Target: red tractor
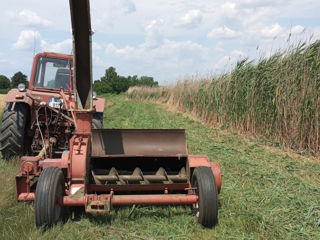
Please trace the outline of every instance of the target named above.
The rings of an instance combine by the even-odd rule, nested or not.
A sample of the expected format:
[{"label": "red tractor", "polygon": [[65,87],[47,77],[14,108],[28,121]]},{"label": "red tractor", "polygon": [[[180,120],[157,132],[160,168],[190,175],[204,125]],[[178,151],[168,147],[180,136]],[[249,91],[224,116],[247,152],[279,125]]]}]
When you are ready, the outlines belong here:
[{"label": "red tractor", "polygon": [[[45,52],[35,55],[30,82],[28,90],[24,84],[19,84],[18,88],[10,90],[6,97],[6,107],[3,116],[0,140],[1,148],[0,148],[3,158],[8,159],[14,156],[30,155],[33,156],[39,154],[43,147],[43,142],[47,135],[51,139],[49,143],[51,156],[61,156],[62,152],[69,148],[69,141],[75,128],[74,124],[70,121],[65,121],[65,116],[72,119],[72,113],[63,107],[64,102],[59,94],[61,90],[65,92],[68,98],[74,98],[74,94],[72,81],[73,65],[73,57],[69,55]],[[97,97],[93,91],[93,100],[94,112],[92,122],[92,128],[102,128],[103,115],[105,100]]]},{"label": "red tractor", "polygon": [[[15,128],[21,129],[15,139],[22,146],[26,146],[25,151],[32,154],[21,157],[19,171],[16,178],[17,201],[34,201],[36,227],[49,228],[63,219],[64,210],[70,207],[82,207],[86,212],[108,214],[115,206],[132,205],[190,205],[199,223],[208,228],[214,227],[218,221],[218,196],[221,186],[221,169],[218,163],[210,161],[207,155],[189,155],[187,148],[185,131],[172,129],[92,129],[92,124],[96,119],[96,114],[102,111],[103,100],[95,100],[92,93],[91,30],[89,0],[70,0],[73,40],[73,66],[74,74],[71,82],[72,71],[71,58],[67,56],[54,59],[49,53],[37,56],[33,69],[31,84],[32,88],[26,92],[24,88],[11,92],[8,97],[10,99],[4,118],[3,129],[10,128],[11,122],[6,122],[13,110]],[[10,143],[3,132],[3,150]],[[61,80],[60,75],[66,76],[67,83]],[[55,76],[54,81],[45,74]],[[24,106],[31,106],[29,112]],[[22,141],[30,141],[27,145]],[[26,115],[31,111],[31,116]],[[18,151],[18,145],[14,149]]]}]

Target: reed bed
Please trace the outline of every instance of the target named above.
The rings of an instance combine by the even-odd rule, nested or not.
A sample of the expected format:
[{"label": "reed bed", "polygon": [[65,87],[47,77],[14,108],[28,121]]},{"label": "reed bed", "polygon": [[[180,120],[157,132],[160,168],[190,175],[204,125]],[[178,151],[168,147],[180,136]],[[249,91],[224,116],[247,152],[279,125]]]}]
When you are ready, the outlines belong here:
[{"label": "reed bed", "polygon": [[286,50],[278,52],[268,58],[261,58],[256,62],[245,59],[238,61],[233,70],[228,73],[219,76],[202,78],[196,77],[186,78],[171,86],[149,88],[145,87],[133,87],[128,90],[127,95],[130,99],[156,101],[173,105],[181,111],[192,113],[211,125],[235,130],[241,132],[265,137],[300,152],[307,152],[316,155],[320,153],[320,118],[319,113],[320,109],[320,40],[310,44],[300,43]]}]

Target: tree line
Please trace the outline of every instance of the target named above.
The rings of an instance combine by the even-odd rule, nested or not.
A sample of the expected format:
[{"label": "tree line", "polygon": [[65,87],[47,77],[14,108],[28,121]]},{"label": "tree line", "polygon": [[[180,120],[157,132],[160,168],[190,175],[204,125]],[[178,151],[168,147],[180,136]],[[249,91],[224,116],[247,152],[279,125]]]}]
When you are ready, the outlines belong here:
[{"label": "tree line", "polygon": [[0,75],[0,89],[5,90],[7,90],[13,88],[17,88],[18,84],[23,83],[27,86],[28,86],[28,83],[27,76],[23,74],[23,73],[19,71],[20,72],[15,73],[11,78],[11,80],[7,77],[4,75]]},{"label": "tree line", "polygon": [[114,93],[118,94],[122,92],[126,92],[130,86],[158,86],[158,82],[154,81],[153,77],[145,76],[141,76],[139,79],[137,75],[131,76],[126,77],[118,75],[115,68],[113,67],[109,67],[109,68],[105,70],[105,75],[98,80],[94,81],[94,85],[93,90],[97,92],[98,94],[105,93]]},{"label": "tree line", "polygon": [[[153,77],[145,76],[138,77],[137,75],[131,76],[126,77],[118,75],[114,67],[110,67],[105,70],[105,75],[98,80],[94,81],[93,89],[99,94],[108,93],[114,93],[119,94],[119,93],[127,91],[129,87],[134,86],[158,86],[158,82],[154,81]],[[19,71],[12,76],[11,80],[7,77],[3,75],[0,75],[0,90],[8,90],[12,88],[17,88],[19,83],[24,83],[28,88],[28,83],[26,75]]]}]

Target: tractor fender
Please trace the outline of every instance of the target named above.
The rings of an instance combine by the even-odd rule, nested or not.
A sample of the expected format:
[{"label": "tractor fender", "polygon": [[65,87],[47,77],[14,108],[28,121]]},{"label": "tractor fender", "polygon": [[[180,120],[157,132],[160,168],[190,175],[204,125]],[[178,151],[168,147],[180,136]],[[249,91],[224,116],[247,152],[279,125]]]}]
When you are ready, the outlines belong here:
[{"label": "tractor fender", "polygon": [[104,112],[105,104],[105,99],[103,98],[98,98],[94,100],[93,101],[93,105],[95,108],[97,113],[98,112],[102,112],[102,113]]},{"label": "tractor fender", "polygon": [[5,100],[5,102],[22,102],[28,104],[30,106],[32,106],[33,102],[33,100],[28,97],[27,96],[26,94],[31,91],[27,89],[26,91],[21,92],[17,89],[11,89],[7,94]]},{"label": "tractor fender", "polygon": [[193,171],[196,167],[203,166],[210,167],[213,173],[216,182],[217,190],[218,188],[218,193],[220,193],[221,185],[222,185],[221,170],[219,163],[215,162],[210,162],[209,157],[206,155],[190,155],[188,156],[188,160],[190,171],[190,175],[192,175]]}]

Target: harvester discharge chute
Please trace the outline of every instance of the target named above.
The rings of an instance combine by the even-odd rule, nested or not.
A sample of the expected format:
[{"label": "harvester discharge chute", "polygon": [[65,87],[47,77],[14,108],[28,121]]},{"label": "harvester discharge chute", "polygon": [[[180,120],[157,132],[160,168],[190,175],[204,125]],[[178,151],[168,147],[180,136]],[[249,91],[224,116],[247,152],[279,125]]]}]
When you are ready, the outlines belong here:
[{"label": "harvester discharge chute", "polygon": [[[203,226],[211,228],[217,223],[218,211],[218,196],[221,186],[221,171],[218,163],[210,162],[206,155],[189,155],[187,150],[185,130],[171,130],[111,129],[91,129],[92,116],[95,110],[92,105],[91,30],[89,0],[70,0],[73,38],[74,69],[73,82],[75,94],[75,98],[67,98],[61,90],[61,98],[65,99],[64,105],[71,114],[72,118],[68,120],[74,123],[75,129],[69,143],[69,149],[62,154],[60,158],[49,158],[44,154],[36,156],[25,156],[21,158],[19,175],[16,176],[18,201],[35,201],[35,218],[37,227],[49,227],[61,220],[63,216],[63,209],[72,206],[84,207],[86,212],[97,213],[107,213],[112,210],[114,206],[139,204],[144,205],[161,205],[165,204],[188,205],[192,206],[196,217]],[[45,136],[50,141],[51,136]]]}]

